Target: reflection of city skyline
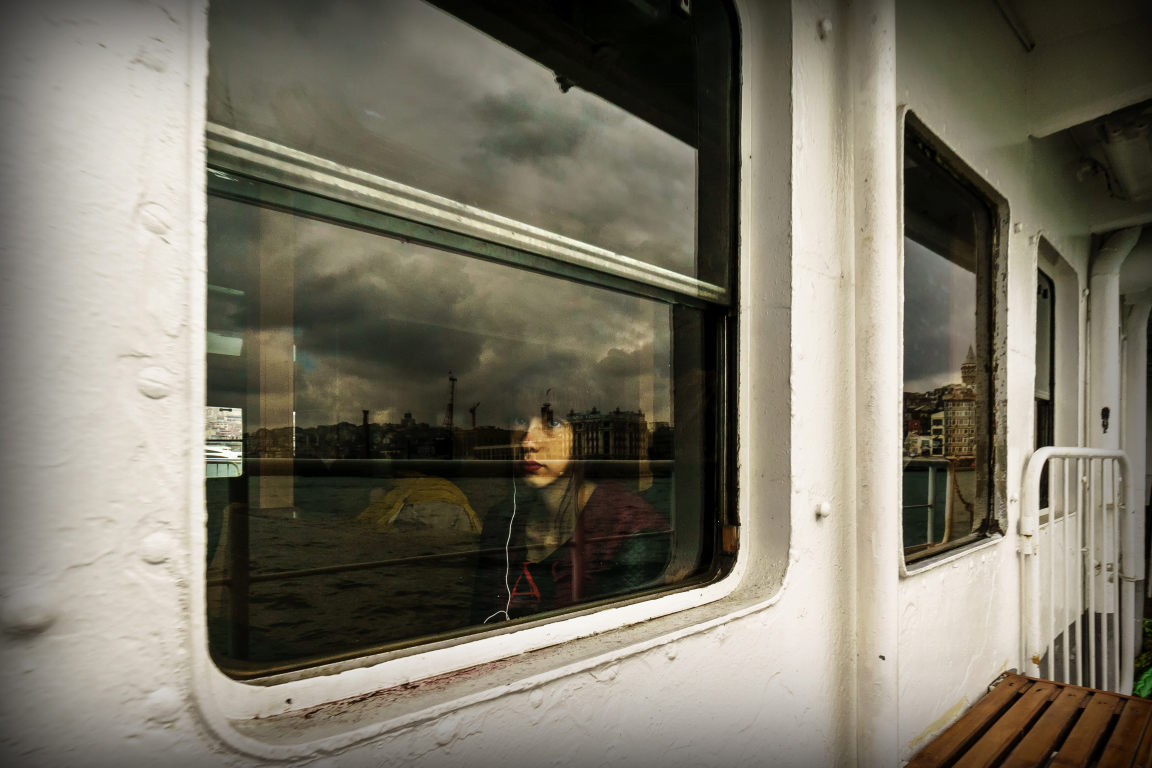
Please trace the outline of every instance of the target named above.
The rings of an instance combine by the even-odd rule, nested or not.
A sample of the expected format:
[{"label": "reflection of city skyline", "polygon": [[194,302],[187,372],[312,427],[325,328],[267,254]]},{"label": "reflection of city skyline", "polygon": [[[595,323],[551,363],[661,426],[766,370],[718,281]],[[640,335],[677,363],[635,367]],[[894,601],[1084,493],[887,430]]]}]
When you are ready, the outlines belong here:
[{"label": "reflection of city skyline", "polygon": [[[329,425],[262,427],[243,433],[243,455],[249,458],[388,459],[517,459],[524,426],[471,424],[467,426],[440,424],[419,421],[409,411],[397,422],[379,422],[370,420],[369,412],[364,411],[360,424],[345,420]],[[641,410],[614,409],[603,411],[594,406],[584,411],[570,410],[559,417],[573,427],[573,456],[583,459],[614,460],[672,459],[673,425],[666,421],[649,421]]]},{"label": "reflection of city skyline", "polygon": [[962,463],[969,463],[975,460],[978,433],[976,391],[977,365],[974,351],[970,345],[960,371],[962,381],[949,383],[926,392],[905,391],[903,397],[903,416],[904,456],[913,458],[924,457],[945,458]]},{"label": "reflection of city skyline", "polygon": [[324,222],[298,222],[285,214],[210,198],[209,403],[243,405],[251,392],[280,393],[296,412],[296,425],[313,426],[360,420],[360,409],[369,408],[375,421],[396,422],[410,409],[432,423],[441,423],[449,393],[448,371],[458,376],[457,404],[463,408],[479,401],[481,423],[503,424],[537,407],[548,388],[559,408],[637,404],[660,419],[670,412],[672,368],[671,315],[667,305],[353,230]]}]

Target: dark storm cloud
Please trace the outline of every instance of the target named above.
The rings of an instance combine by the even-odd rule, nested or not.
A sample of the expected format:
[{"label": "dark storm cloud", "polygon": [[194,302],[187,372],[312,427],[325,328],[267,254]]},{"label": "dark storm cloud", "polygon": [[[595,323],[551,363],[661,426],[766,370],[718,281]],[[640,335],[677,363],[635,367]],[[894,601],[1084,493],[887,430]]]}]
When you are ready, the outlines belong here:
[{"label": "dark storm cloud", "polygon": [[[265,306],[261,313],[247,313],[249,344],[295,351],[294,400],[299,426],[359,420],[362,409],[393,421],[409,410],[417,419],[438,424],[446,409],[449,370],[456,376],[459,408],[482,401],[481,423],[499,423],[537,411],[546,391],[560,412],[619,406],[628,410],[667,411],[668,326],[666,308],[651,302],[334,225],[227,201],[214,201],[210,248],[232,255],[226,271],[253,296],[263,273]],[[265,393],[288,384],[270,379],[263,382]]]},{"label": "dark storm cloud", "polygon": [[476,364],[485,338],[466,327],[457,307],[469,287],[426,261],[391,257],[384,253],[367,255],[345,264],[338,272],[316,273],[315,268],[332,260],[346,234],[334,228],[328,249],[313,245],[298,267],[294,321],[297,332],[297,343],[306,353],[347,360],[349,368],[358,367],[361,374],[376,373],[384,361],[401,361],[412,375],[423,376],[453,369],[464,374]]},{"label": "dark storm cloud", "polygon": [[947,383],[961,382],[960,369],[968,349],[975,344],[975,276],[911,240],[906,239],[904,275],[904,378],[906,391],[926,391]]},{"label": "dark storm cloud", "polygon": [[479,148],[507,162],[539,162],[557,157],[573,157],[587,129],[587,125],[573,122],[553,123],[548,115],[521,93],[486,95],[477,101],[473,108],[474,124],[491,126],[478,143]]},{"label": "dark storm cloud", "polygon": [[635,350],[626,350],[615,347],[609,350],[597,363],[597,369],[603,375],[615,378],[625,378],[641,375],[650,374],[652,366],[654,349],[652,344],[647,344]]},{"label": "dark storm cloud", "polygon": [[562,94],[551,72],[425,4],[407,0],[369,4],[330,2],[298,12],[295,5],[247,3],[214,5],[209,98],[210,119],[413,186],[663,266],[692,272],[695,231],[695,151],[599,98],[577,89]]},{"label": "dark storm cloud", "polygon": [[[210,118],[283,144],[596,245],[692,273],[695,235],[695,151],[579,88],[562,94],[551,72],[420,2],[220,3],[212,8]],[[357,420],[365,408],[378,420],[397,420],[408,410],[419,420],[436,423],[444,416],[450,370],[456,377],[456,414],[479,401],[478,423],[491,424],[537,411],[546,391],[558,411],[641,407],[653,418],[668,419],[670,349],[668,308],[647,301],[429,249],[374,235],[232,203],[214,202],[210,211],[210,280],[255,286],[258,262],[268,274],[292,275],[289,310],[252,318],[251,337],[295,348],[293,394],[299,425]]]}]

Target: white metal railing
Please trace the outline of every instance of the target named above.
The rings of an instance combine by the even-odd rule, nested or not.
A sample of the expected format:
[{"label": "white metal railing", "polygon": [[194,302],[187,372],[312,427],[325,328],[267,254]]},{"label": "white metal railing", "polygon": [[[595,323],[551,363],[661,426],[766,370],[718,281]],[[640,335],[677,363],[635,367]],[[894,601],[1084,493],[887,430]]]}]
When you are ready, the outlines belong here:
[{"label": "white metal railing", "polygon": [[[925,543],[930,545],[949,540],[952,492],[950,485],[951,478],[950,463],[947,459],[915,457],[904,461],[904,498],[906,502],[911,498],[914,503],[905,503],[902,508],[905,522],[910,512],[926,510]],[[915,470],[923,470],[927,476],[927,485],[923,503],[918,502],[915,496],[910,497],[907,480],[910,469]],[[942,483],[945,490],[942,531],[937,531],[935,525],[938,510],[937,499],[937,488]],[[905,537],[909,530],[905,527]],[[909,546],[906,538],[904,546]]]},{"label": "white metal railing", "polygon": [[[1135,519],[1126,504],[1127,457],[1122,451],[1067,447],[1045,447],[1032,454],[1024,471],[1019,529],[1021,561],[1021,664],[1029,675],[1123,693],[1131,693],[1137,621],[1135,583],[1141,577],[1141,543],[1134,541]],[[1046,511],[1040,508],[1040,485],[1044,467],[1048,467]]]}]

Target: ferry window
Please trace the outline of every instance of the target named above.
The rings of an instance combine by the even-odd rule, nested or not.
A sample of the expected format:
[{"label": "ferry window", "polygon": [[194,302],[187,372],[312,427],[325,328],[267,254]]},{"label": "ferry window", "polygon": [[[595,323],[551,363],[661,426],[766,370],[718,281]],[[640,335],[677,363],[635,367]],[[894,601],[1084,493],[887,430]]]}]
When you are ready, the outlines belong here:
[{"label": "ferry window", "polygon": [[930,141],[909,126],[905,136],[904,173],[903,438],[904,442],[902,531],[906,560],[926,557],[986,533],[991,520],[991,475],[992,381],[991,272],[993,264],[993,211],[976,190],[942,160]]},{"label": "ferry window", "polygon": [[235,678],[257,678],[545,620],[576,610],[656,595],[718,578],[730,563],[721,529],[731,523],[732,372],[734,368],[735,46],[731,11],[720,2],[507,2],[221,2],[210,5],[206,466],[208,646],[219,668]]},{"label": "ferry window", "polygon": [[[1053,280],[1041,271],[1037,271],[1035,372],[1034,393],[1034,408],[1035,449],[1055,445],[1055,413],[1054,402],[1055,380],[1055,288]],[[1047,464],[1041,474],[1039,503],[1042,508],[1047,507],[1049,499],[1048,468]]]}]

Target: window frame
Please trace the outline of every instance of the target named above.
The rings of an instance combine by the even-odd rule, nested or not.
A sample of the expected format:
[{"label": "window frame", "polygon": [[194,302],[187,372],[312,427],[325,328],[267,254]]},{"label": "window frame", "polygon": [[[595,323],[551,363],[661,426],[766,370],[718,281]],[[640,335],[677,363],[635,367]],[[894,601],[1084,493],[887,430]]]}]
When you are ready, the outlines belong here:
[{"label": "window frame", "polygon": [[[1006,263],[1010,213],[1007,199],[969,165],[906,104],[898,107],[897,132],[898,181],[897,185],[899,297],[899,350],[901,371],[904,363],[905,253],[905,180],[903,171],[909,133],[914,134],[917,143],[945,174],[988,209],[988,251],[986,269],[977,272],[977,314],[984,313],[986,327],[976,332],[986,334],[988,349],[986,363],[989,367],[986,424],[987,434],[987,509],[980,529],[934,548],[909,557],[901,539],[899,569],[900,577],[909,577],[938,567],[999,543],[1007,526],[1007,501],[1005,468],[1007,409],[1007,383],[1004,362],[1007,346],[1006,290],[1007,286]],[[901,425],[897,432],[897,438],[903,446],[903,408],[901,404]],[[897,468],[897,482],[902,483],[902,468]],[[902,380],[899,400],[903,404],[903,384]]]},{"label": "window frame", "polygon": [[[412,679],[414,669],[444,667],[432,659],[472,658],[468,666],[547,645],[644,621],[722,598],[733,591],[739,579],[730,579],[735,563],[736,498],[737,400],[738,299],[739,249],[734,241],[729,247],[729,289],[613,253],[417,190],[383,183],[387,180],[209,122],[206,126],[207,193],[375,232],[383,229],[441,249],[589,284],[714,312],[722,302],[728,311],[716,321],[718,369],[716,416],[716,486],[706,501],[715,502],[716,512],[703,514],[716,522],[716,553],[709,576],[651,593],[647,591],[510,626],[499,626],[433,642],[248,680],[228,679],[246,686],[281,687],[388,662],[398,681]],[[738,28],[734,24],[729,171],[732,216],[735,220],[739,194],[737,148],[740,130],[740,44]],[[461,645],[500,648],[496,653],[458,653]],[[515,633],[524,639],[511,650],[506,639],[498,645],[485,642]],[[285,199],[303,191],[306,204]]]},{"label": "window frame", "polygon": [[[1035,238],[1036,288],[1040,288],[1042,276],[1053,291],[1050,324],[1050,369],[1049,412],[1052,446],[1072,446],[1082,444],[1080,410],[1082,406],[1076,393],[1080,369],[1084,365],[1080,329],[1083,315],[1086,311],[1086,301],[1080,276],[1054,245],[1044,235]],[[1049,467],[1042,472],[1040,522],[1047,521],[1051,501],[1048,484]],[[1063,492],[1061,470],[1057,469],[1054,479],[1058,508]],[[1034,435],[1040,448],[1036,409],[1034,405],[1032,414]]]},{"label": "window frame", "polygon": [[[1036,367],[1033,390],[1033,450],[1055,445],[1055,410],[1057,406],[1056,391],[1056,284],[1055,279],[1039,267],[1036,271],[1037,293],[1036,342]],[[1040,487],[1038,496],[1040,508],[1045,510],[1049,505],[1049,473],[1050,467],[1046,465],[1041,472]],[[1042,332],[1039,315],[1040,292],[1047,290],[1048,313],[1046,325]],[[1041,384],[1038,379],[1041,372],[1039,362],[1042,343],[1047,359],[1047,381],[1043,383],[1046,391],[1040,391]]]},{"label": "window frame", "polygon": [[[222,675],[209,658],[204,617],[205,519],[202,451],[205,329],[194,308],[204,305],[204,281],[189,280],[191,397],[184,427],[188,436],[183,487],[190,549],[187,622],[191,698],[206,731],[227,749],[263,760],[295,761],[321,752],[334,753],[412,727],[419,727],[506,695],[523,695],[549,683],[564,684],[587,674],[611,674],[615,664],[666,652],[670,658],[683,644],[746,617],[770,614],[789,592],[796,504],[791,466],[794,395],[789,386],[793,370],[794,286],[794,200],[780,193],[780,179],[793,179],[800,169],[795,156],[792,82],[794,10],[789,4],[737,4],[739,120],[734,127],[740,159],[736,186],[739,198],[737,284],[740,288],[736,368],[729,370],[741,439],[731,444],[733,473],[741,482],[730,487],[740,513],[739,548],[732,571],[725,579],[700,589],[656,598],[629,609],[574,618],[553,626],[574,636],[518,633],[383,662],[367,668],[267,686],[242,683]],[[205,91],[194,89],[191,99],[194,157],[184,181],[193,211],[188,246],[195,270],[205,268],[204,165]],[[202,14],[195,30],[194,82],[205,82],[207,33]],[[517,649],[522,640],[533,640],[537,646],[524,654]]]}]

